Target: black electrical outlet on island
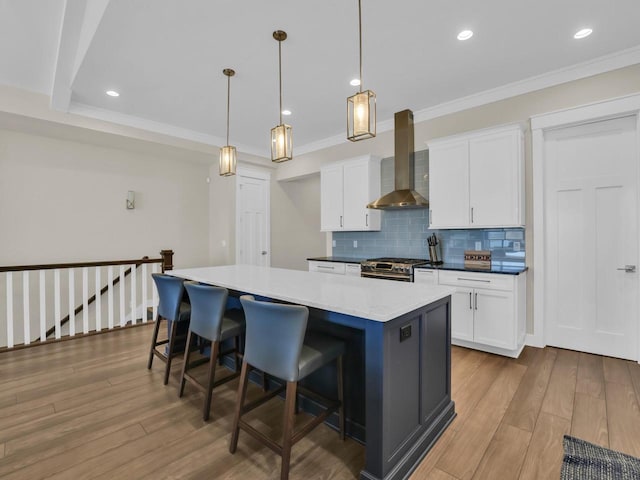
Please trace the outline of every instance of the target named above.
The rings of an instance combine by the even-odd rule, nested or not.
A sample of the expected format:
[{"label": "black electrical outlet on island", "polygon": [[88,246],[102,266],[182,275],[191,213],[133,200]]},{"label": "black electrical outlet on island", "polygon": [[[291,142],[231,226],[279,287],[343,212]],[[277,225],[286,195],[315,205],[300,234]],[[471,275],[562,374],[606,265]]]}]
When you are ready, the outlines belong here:
[{"label": "black electrical outlet on island", "polygon": [[400,327],[400,342],[406,340],[411,337],[411,325],[409,324],[404,326]]}]

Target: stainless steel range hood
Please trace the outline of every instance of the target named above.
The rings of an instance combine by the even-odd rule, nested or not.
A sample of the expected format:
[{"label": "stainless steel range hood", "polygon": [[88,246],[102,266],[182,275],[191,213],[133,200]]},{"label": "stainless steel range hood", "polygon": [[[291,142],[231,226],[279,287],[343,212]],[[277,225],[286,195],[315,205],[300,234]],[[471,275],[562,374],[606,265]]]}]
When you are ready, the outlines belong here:
[{"label": "stainless steel range hood", "polygon": [[367,208],[378,209],[397,209],[428,208],[428,201],[421,195],[414,190],[414,133],[413,114],[410,109],[394,113],[395,149],[394,167],[395,173],[395,190],[383,196],[377,200],[367,205]]}]

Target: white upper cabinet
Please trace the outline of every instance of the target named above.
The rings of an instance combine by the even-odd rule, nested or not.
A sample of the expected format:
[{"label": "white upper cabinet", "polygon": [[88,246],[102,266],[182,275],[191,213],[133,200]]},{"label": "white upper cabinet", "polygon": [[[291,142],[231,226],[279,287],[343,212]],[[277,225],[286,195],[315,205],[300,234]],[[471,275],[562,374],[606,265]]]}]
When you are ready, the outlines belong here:
[{"label": "white upper cabinet", "polygon": [[430,228],[467,228],[512,227],[524,226],[524,170],[523,135],[521,127],[516,125],[477,132],[429,142],[429,156]]},{"label": "white upper cabinet", "polygon": [[328,165],[321,169],[321,231],[363,231],[380,230],[381,224],[380,210],[367,209],[366,205],[380,197],[380,159],[369,155]]}]

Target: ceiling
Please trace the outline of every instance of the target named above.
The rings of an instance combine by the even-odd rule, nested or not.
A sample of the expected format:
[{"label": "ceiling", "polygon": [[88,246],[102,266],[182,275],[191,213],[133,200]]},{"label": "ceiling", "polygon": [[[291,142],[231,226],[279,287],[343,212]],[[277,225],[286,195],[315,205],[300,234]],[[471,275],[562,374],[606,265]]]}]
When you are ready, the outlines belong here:
[{"label": "ceiling", "polygon": [[[226,80],[222,68],[232,67],[237,72],[231,81],[231,144],[248,153],[268,155],[269,130],[278,123],[278,49],[271,33],[278,28],[287,31],[289,38],[282,44],[284,105],[294,113],[283,120],[294,127],[294,153],[335,136],[346,142],[346,98],[357,90],[348,83],[358,75],[357,0],[242,0],[191,0],[187,2],[176,0],[0,0],[0,83],[51,95],[54,108],[108,119],[220,145],[224,142],[226,123]],[[393,112],[407,108],[418,111],[478,93],[640,46],[640,2],[636,0],[540,0],[535,2],[456,0],[426,2],[417,0],[363,0],[363,86],[376,92],[379,123],[393,118]],[[595,33],[582,40],[574,40],[573,33],[588,25]],[[465,43],[456,39],[457,33],[468,27],[475,35]],[[104,95],[108,88],[121,94],[117,99]]]}]

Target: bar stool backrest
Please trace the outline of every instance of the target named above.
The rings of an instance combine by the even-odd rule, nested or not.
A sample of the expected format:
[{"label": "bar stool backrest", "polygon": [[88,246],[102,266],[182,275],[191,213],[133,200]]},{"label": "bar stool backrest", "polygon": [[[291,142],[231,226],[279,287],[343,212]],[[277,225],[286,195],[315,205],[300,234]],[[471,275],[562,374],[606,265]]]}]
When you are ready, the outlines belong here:
[{"label": "bar stool backrest", "polygon": [[299,361],[306,330],[309,310],[304,306],[257,301],[250,294],[239,297],[244,309],[246,322],[246,339],[244,360],[254,367],[280,379],[290,382],[297,382],[299,378]]},{"label": "bar stool backrest", "polygon": [[203,338],[213,341],[220,341],[220,336],[223,316],[225,311],[228,294],[228,289],[209,285],[200,284],[196,282],[184,282],[191,304],[190,330],[194,333]]},{"label": "bar stool backrest", "polygon": [[170,321],[175,321],[179,320],[179,315],[180,307],[184,292],[183,279],[165,274],[154,273],[152,276],[158,291],[159,301],[158,310],[158,314],[162,317]]}]

